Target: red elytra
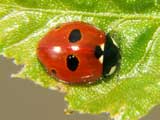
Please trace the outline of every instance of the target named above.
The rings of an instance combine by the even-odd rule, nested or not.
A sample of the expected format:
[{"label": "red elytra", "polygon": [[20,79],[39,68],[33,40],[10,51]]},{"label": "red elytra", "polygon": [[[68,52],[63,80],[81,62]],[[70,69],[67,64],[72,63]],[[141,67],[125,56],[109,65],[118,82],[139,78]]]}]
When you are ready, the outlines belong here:
[{"label": "red elytra", "polygon": [[89,24],[83,22],[77,21],[73,22],[65,23],[58,27],[53,29],[42,38],[39,42],[37,50],[37,54],[38,58],[47,70],[49,74],[61,81],[63,81],[69,83],[86,83],[91,82],[91,83],[97,80],[102,76],[104,68],[102,67],[104,66],[103,61],[104,60],[102,56],[103,56],[104,46],[106,42],[106,37],[105,32],[102,31]]}]

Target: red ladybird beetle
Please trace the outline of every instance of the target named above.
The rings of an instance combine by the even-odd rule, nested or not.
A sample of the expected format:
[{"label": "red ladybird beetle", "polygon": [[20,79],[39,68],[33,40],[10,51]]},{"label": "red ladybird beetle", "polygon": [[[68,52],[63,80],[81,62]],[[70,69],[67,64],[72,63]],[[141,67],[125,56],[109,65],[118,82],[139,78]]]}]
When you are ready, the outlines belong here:
[{"label": "red ladybird beetle", "polygon": [[119,54],[118,49],[113,43],[113,42],[109,37],[109,36],[104,34],[106,33],[102,31],[87,23],[76,21],[77,22],[72,22],[61,24],[60,26],[53,29],[43,38],[39,41],[38,47],[37,50],[37,54],[38,58],[42,64],[47,70],[49,74],[61,81],[63,81],[69,83],[91,83],[95,81],[96,81],[103,76],[109,75],[113,73],[114,72],[117,65],[118,61]]}]

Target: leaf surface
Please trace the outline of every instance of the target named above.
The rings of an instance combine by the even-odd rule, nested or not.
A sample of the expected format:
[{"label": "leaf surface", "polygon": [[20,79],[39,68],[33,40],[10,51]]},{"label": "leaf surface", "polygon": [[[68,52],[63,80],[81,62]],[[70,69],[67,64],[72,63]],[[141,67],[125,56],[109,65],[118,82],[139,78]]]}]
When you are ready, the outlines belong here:
[{"label": "leaf surface", "polygon": [[[156,0],[145,1],[143,0],[97,0],[87,0],[89,1],[81,0],[44,0],[28,0],[24,1],[18,0],[0,0],[0,54],[5,56],[8,58],[14,58],[15,63],[25,65],[19,73],[13,76],[30,79],[46,88],[59,88],[65,92],[66,92],[66,99],[69,104],[69,110],[73,110],[95,114],[103,112],[110,112],[111,116],[115,118],[124,120],[129,119],[137,119],[144,115],[154,106],[160,103],[160,51],[160,2]],[[111,78],[104,79],[97,84],[89,85],[72,86],[63,84],[55,80],[48,75],[37,59],[36,54],[37,43],[46,33],[60,23],[68,22],[71,21],[82,21],[87,22],[103,30],[107,33],[109,32],[111,36],[119,45],[122,59],[121,60],[120,70]]]}]

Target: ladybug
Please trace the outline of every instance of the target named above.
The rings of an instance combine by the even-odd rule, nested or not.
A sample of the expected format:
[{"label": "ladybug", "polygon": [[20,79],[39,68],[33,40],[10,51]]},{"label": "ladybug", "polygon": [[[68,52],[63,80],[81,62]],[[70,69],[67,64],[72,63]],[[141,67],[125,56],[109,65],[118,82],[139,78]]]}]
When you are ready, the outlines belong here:
[{"label": "ladybug", "polygon": [[53,29],[49,32],[39,41],[37,49],[37,55],[39,60],[42,64],[47,70],[48,73],[55,78],[56,78],[61,81],[69,83],[92,83],[98,80],[103,76],[107,76],[113,74],[116,69],[118,61],[119,56],[119,52],[118,48],[113,42],[111,38],[102,31],[95,27],[87,23],[76,21],[74,22],[64,23],[57,27]]}]

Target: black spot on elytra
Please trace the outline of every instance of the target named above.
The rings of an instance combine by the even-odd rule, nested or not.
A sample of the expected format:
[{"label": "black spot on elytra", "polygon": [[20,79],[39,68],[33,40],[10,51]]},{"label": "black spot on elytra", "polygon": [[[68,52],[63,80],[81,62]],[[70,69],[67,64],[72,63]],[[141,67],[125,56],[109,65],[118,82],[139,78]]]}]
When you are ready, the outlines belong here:
[{"label": "black spot on elytra", "polygon": [[58,29],[62,26],[59,24],[55,26],[55,29]]},{"label": "black spot on elytra", "polygon": [[77,57],[73,55],[68,55],[67,60],[67,66],[69,70],[74,71],[77,69],[79,62]]},{"label": "black spot on elytra", "polygon": [[95,52],[94,53],[97,59],[99,59],[103,53],[103,52],[100,46],[96,46],[95,48]]},{"label": "black spot on elytra", "polygon": [[76,29],[72,30],[69,36],[69,42],[76,42],[81,39],[81,33],[79,29]]},{"label": "black spot on elytra", "polygon": [[56,72],[53,68],[51,71],[53,76],[54,74],[55,76]]}]

